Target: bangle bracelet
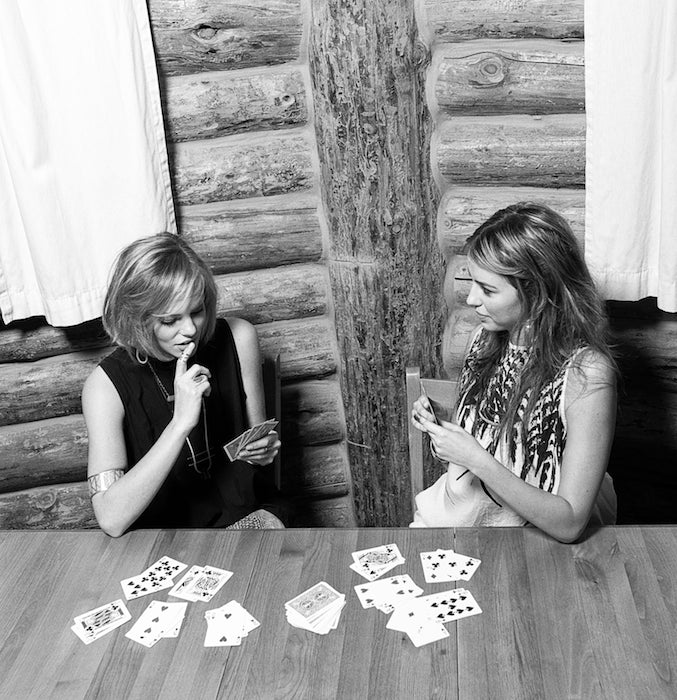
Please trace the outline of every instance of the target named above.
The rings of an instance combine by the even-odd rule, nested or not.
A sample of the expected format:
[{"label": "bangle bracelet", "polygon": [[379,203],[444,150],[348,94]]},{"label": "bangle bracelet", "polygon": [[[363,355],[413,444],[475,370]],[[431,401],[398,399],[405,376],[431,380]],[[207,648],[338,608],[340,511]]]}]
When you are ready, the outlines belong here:
[{"label": "bangle bracelet", "polygon": [[92,498],[95,494],[106,491],[114,482],[118,480],[124,475],[124,471],[121,469],[111,469],[96,474],[88,478],[89,497]]}]

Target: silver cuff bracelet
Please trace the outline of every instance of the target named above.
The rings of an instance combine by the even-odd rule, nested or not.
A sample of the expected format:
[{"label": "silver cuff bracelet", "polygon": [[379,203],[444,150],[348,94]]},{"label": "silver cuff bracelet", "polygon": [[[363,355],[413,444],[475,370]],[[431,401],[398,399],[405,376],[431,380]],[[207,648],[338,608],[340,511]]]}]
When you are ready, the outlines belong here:
[{"label": "silver cuff bracelet", "polygon": [[116,481],[124,475],[124,471],[121,469],[112,469],[110,470],[103,471],[88,478],[88,485],[90,498],[97,493],[104,492]]}]

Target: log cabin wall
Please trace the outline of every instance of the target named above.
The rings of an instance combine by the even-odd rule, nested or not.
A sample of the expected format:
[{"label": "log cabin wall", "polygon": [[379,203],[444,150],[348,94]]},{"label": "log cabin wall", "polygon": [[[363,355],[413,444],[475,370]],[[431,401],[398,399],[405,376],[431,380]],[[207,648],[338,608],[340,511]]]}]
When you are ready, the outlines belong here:
[{"label": "log cabin wall", "polygon": [[[432,54],[427,91],[428,104],[436,126],[430,157],[441,197],[437,220],[438,240],[447,265],[445,294],[450,311],[444,334],[443,361],[448,376],[457,377],[470,331],[475,327],[474,313],[464,302],[470,285],[461,246],[474,229],[497,209],[521,200],[542,201],[566,216],[583,245],[585,206],[585,121],[583,0],[531,0],[527,3],[500,3],[493,0],[420,0],[417,8],[421,33]],[[609,470],[614,478],[619,498],[619,522],[677,522],[677,318],[657,309],[654,298],[633,303],[607,302],[622,376],[616,434]]]},{"label": "log cabin wall", "polygon": [[[337,371],[339,363],[325,250],[326,229],[319,192],[319,166],[311,115],[311,93],[307,55],[309,4],[300,0],[260,0],[244,4],[218,0],[148,0],[157,57],[179,230],[210,264],[219,288],[219,313],[242,316],[256,325],[264,354],[281,356],[282,384],[283,488],[299,502],[299,525],[348,526],[355,523],[345,440],[345,419]],[[79,401],[84,379],[110,349],[98,320],[70,328],[51,328],[41,318],[0,327],[0,528],[96,527],[86,491],[87,438]]]}]

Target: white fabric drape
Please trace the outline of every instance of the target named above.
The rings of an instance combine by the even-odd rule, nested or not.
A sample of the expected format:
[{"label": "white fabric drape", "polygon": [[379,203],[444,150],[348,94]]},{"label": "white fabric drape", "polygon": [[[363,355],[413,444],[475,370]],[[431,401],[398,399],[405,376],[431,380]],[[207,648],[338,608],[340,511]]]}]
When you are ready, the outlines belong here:
[{"label": "white fabric drape", "polygon": [[100,316],[110,267],[117,252],[133,240],[162,231],[176,232],[156,67],[145,0],[1,0],[0,5],[0,310],[5,323],[32,316],[45,316],[52,326],[69,326]]},{"label": "white fabric drape", "polygon": [[585,4],[585,61],[587,129],[586,144],[586,215],[585,254],[592,273],[606,298],[629,301],[655,295],[660,309],[677,312],[677,2],[673,0],[653,0],[641,4],[633,0],[587,0]]}]

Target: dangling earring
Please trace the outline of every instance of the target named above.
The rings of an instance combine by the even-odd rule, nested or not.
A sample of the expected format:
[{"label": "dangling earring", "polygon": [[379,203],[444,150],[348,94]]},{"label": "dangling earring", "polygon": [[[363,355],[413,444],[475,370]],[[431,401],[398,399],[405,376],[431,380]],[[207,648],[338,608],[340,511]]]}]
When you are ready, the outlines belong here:
[{"label": "dangling earring", "polygon": [[139,363],[139,364],[143,365],[147,364],[148,360],[148,356],[146,352],[141,352],[137,349],[135,352],[136,358]]}]

